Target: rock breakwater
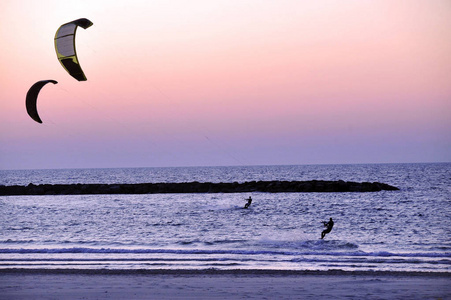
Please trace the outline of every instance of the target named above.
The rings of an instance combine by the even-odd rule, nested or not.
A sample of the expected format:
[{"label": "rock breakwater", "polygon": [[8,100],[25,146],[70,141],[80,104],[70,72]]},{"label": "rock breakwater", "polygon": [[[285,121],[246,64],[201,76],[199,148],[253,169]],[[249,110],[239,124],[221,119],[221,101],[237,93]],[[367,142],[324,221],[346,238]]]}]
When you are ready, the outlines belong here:
[{"label": "rock breakwater", "polygon": [[169,183],[151,183],[129,184],[42,184],[38,185],[30,184],[26,186],[8,186],[0,185],[0,195],[69,195],[92,194],[146,194],[169,193],[234,193],[257,192],[282,193],[283,192],[376,192],[384,190],[395,191],[399,188],[387,184],[376,182],[366,182],[328,181],[311,180],[313,181],[257,181],[225,183],[199,182]]}]

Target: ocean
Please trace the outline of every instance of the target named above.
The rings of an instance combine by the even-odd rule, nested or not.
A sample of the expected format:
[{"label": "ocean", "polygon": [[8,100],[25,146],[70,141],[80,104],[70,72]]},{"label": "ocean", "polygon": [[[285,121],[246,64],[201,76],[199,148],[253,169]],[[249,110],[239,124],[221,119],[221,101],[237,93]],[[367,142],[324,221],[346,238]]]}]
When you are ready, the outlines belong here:
[{"label": "ocean", "polygon": [[[131,269],[198,270],[324,270],[424,272],[451,272],[451,163],[428,163],[424,164],[382,164],[204,167],[91,169],[43,170],[0,170],[0,185],[102,183],[192,182],[240,182],[258,180],[337,180],[364,182],[382,182],[398,187],[400,191],[387,191],[363,193],[228,193],[204,194],[86,195],[28,196],[0,196],[0,269],[24,268],[29,269],[106,269],[127,270]],[[332,217],[335,223],[333,230],[322,239],[323,222]],[[254,199],[249,209],[242,209],[249,195]]]}]

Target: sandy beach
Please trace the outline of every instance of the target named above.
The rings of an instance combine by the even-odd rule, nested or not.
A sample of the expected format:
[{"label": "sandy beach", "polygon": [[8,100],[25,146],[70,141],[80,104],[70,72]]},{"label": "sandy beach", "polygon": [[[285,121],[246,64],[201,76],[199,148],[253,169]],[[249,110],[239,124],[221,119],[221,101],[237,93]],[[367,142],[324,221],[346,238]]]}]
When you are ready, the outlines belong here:
[{"label": "sandy beach", "polygon": [[97,270],[1,270],[0,274],[0,299],[451,299],[451,274],[375,272],[308,272],[264,271],[205,271],[123,270],[119,271]]}]

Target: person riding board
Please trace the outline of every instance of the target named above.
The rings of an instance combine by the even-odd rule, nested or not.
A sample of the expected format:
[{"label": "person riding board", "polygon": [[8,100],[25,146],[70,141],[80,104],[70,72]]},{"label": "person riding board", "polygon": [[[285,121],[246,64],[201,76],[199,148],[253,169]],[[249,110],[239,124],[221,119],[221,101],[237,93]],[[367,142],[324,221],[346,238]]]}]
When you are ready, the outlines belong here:
[{"label": "person riding board", "polygon": [[330,222],[323,222],[324,226],[327,227],[324,231],[322,231],[321,235],[321,239],[323,239],[327,233],[329,233],[332,229],[334,225],[334,223],[331,217],[329,221]]},{"label": "person riding board", "polygon": [[246,209],[251,205],[252,199],[250,196],[247,200],[249,201],[245,204],[244,208]]}]

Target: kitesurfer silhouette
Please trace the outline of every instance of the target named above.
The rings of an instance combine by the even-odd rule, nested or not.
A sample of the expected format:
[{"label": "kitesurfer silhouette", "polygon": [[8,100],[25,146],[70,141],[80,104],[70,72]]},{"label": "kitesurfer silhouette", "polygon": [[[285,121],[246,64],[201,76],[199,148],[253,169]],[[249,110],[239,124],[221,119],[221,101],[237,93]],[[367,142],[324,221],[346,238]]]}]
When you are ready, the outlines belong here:
[{"label": "kitesurfer silhouette", "polygon": [[252,202],[252,198],[250,196],[247,200],[249,201],[245,204],[244,208],[246,209],[250,206]]},{"label": "kitesurfer silhouette", "polygon": [[334,225],[334,223],[331,217],[329,221],[330,222],[323,222],[324,226],[327,227],[324,231],[322,231],[321,235],[321,239],[323,239],[327,233],[329,233],[332,229]]}]

